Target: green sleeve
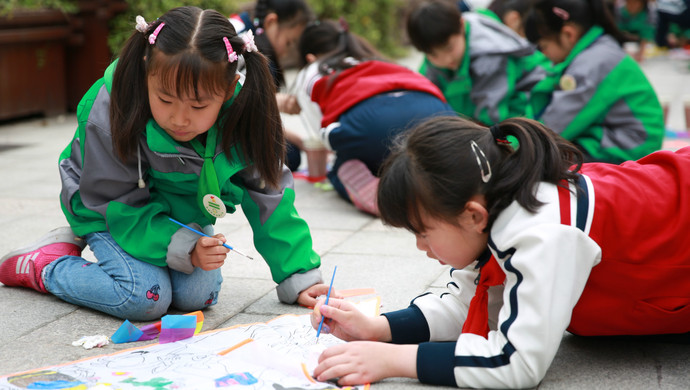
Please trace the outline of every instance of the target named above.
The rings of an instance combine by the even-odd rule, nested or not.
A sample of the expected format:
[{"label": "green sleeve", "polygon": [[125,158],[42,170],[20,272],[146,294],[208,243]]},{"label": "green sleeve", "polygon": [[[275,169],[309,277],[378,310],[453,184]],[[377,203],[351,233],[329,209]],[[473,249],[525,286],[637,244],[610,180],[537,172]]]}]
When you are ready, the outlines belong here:
[{"label": "green sleeve", "polygon": [[262,221],[260,207],[246,189],[241,205],[253,231],[254,241],[255,246],[270,267],[273,279],[276,283],[280,283],[293,274],[305,272],[320,266],[320,257],[312,248],[312,239],[308,225],[298,214],[294,206],[295,193],[292,188],[283,188],[282,198],[266,220]]}]

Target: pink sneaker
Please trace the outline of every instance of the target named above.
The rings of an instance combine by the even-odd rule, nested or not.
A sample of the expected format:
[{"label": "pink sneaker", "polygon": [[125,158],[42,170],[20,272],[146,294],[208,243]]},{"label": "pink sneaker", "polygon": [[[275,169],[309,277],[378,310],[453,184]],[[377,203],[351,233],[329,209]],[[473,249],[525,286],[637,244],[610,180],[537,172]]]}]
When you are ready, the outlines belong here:
[{"label": "pink sneaker", "polygon": [[378,184],[380,179],[374,175],[362,161],[354,159],[349,160],[342,164],[338,170],[337,175],[344,186],[353,204],[360,210],[366,212],[375,216],[379,216],[376,197],[377,195]]},{"label": "pink sneaker", "polygon": [[41,272],[46,265],[59,258],[66,255],[80,256],[82,251],[87,243],[75,236],[70,227],[61,227],[51,231],[32,244],[9,253],[0,259],[0,282],[7,286],[21,286],[31,288],[40,292],[46,292],[41,276]]}]

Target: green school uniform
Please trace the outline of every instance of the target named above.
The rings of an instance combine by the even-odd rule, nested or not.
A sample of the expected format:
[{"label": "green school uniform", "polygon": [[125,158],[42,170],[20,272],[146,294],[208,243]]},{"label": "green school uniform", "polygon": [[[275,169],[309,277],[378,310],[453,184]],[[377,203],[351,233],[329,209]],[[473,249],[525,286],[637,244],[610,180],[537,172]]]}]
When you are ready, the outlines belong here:
[{"label": "green school uniform", "polygon": [[640,40],[653,41],[655,34],[655,28],[653,23],[650,19],[648,11],[644,10],[634,15],[629,12],[626,7],[621,7],[619,10],[618,23],[618,28],[622,31],[636,35]]},{"label": "green school uniform", "polygon": [[[114,153],[109,119],[110,88],[116,63],[113,63],[84,96],[77,109],[78,125],[74,138],[60,156],[59,167],[62,180],[61,207],[75,234],[82,236],[93,232],[108,231],[119,245],[132,256],[142,261],[188,273],[194,270],[189,256],[199,236],[189,233],[170,221],[169,216],[212,235],[215,218],[206,213],[197,195],[218,191],[216,195],[232,215],[239,204],[253,231],[254,245],[269,266],[281,301],[293,303],[301,291],[322,280],[319,269],[320,259],[313,249],[310,232],[306,223],[297,213],[294,206],[295,195],[291,173],[285,166],[279,189],[267,188],[251,163],[242,159],[236,146],[228,155],[221,147],[221,132],[217,123],[207,131],[206,144],[179,142],[170,137],[153,119],[149,120],[138,141],[137,154],[123,163]],[[145,186],[137,186],[140,179],[145,180]],[[206,159],[210,165],[204,165]]]},{"label": "green school uniform", "polygon": [[525,116],[528,105],[528,92],[545,74],[544,65],[548,63],[543,56],[539,57],[532,45],[493,17],[470,12],[463,14],[465,28],[466,48],[460,67],[456,70],[437,68],[425,57],[419,71],[440,88],[450,105],[457,113],[480,121],[489,125],[514,116]]},{"label": "green school uniform", "polygon": [[638,159],[661,148],[664,132],[663,112],[655,91],[637,63],[621,49],[620,45],[599,26],[595,26],[582,36],[564,62],[555,65],[546,78],[533,88],[530,100],[535,118],[580,147],[590,160],[616,163]]}]

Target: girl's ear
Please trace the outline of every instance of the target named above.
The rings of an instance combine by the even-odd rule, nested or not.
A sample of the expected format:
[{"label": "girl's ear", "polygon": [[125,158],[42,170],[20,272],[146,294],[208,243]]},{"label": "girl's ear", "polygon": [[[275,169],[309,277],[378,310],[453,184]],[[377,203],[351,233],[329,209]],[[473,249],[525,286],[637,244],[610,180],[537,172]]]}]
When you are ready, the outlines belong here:
[{"label": "girl's ear", "polygon": [[312,54],[313,53],[308,53],[305,57],[306,60],[308,64],[310,64],[316,61],[317,59],[316,55]]},{"label": "girl's ear", "polygon": [[264,17],[263,26],[264,30],[268,30],[270,28],[274,25],[277,25],[279,21],[278,18],[277,14],[274,12],[270,12]]},{"label": "girl's ear", "polygon": [[565,23],[561,30],[561,40],[565,45],[567,50],[570,51],[575,45],[578,41],[580,37],[580,28],[572,23]]},{"label": "girl's ear", "polygon": [[487,227],[489,216],[488,211],[481,200],[477,199],[478,200],[471,200],[466,204],[465,211],[471,219],[471,229],[478,233],[484,233],[484,229]]},{"label": "girl's ear", "polygon": [[230,86],[226,94],[225,100],[228,101],[227,100],[231,99],[234,94],[236,87],[238,81],[240,77],[240,75],[236,74],[234,78],[234,80]]},{"label": "girl's ear", "polygon": [[[505,13],[503,19],[504,24],[520,35],[525,35],[524,34],[524,30],[522,28],[522,19],[518,11],[513,10]],[[521,34],[521,30],[523,33]]]}]

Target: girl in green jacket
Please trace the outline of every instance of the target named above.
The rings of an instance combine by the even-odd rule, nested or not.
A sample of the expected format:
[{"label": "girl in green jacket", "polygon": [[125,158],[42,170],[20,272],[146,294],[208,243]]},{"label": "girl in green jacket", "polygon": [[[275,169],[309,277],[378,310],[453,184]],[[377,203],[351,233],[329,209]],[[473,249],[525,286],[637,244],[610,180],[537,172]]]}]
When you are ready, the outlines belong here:
[{"label": "girl in green jacket", "polygon": [[618,163],[628,160],[635,160],[661,148],[664,131],[663,112],[656,93],[637,63],[623,51],[620,45],[620,34],[611,15],[602,0],[538,0],[526,17],[525,24],[527,39],[538,44],[542,52],[556,64],[546,77],[531,90],[530,102],[534,117],[565,138],[576,144],[583,152],[587,161]]},{"label": "girl in green jacket", "polygon": [[[120,57],[83,97],[77,112],[79,125],[74,138],[61,155],[59,167],[62,180],[61,205],[70,227],[56,229],[31,245],[0,258],[0,282],[8,286],[23,286],[51,293],[68,302],[97,310],[122,318],[141,321],[160,318],[171,306],[182,311],[195,311],[216,304],[222,281],[220,269],[228,253],[223,234],[213,234],[213,223],[240,205],[252,228],[255,246],[269,265],[281,302],[314,306],[316,297],[329,291],[322,282],[319,257],[313,250],[309,227],[295,212],[292,176],[284,165],[285,143],[273,83],[265,57],[257,51],[253,39],[239,37],[226,17],[215,11],[180,6],[148,24],[138,16],[137,30],[126,43]],[[79,256],[87,243],[98,261],[92,264]],[[174,223],[171,218],[205,233],[205,238]],[[247,66],[241,88],[237,71],[240,61]]]}]

